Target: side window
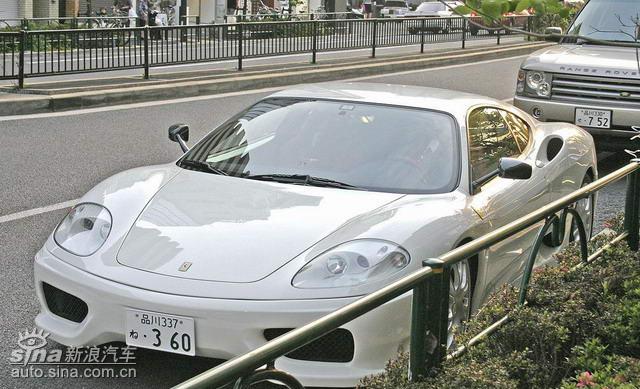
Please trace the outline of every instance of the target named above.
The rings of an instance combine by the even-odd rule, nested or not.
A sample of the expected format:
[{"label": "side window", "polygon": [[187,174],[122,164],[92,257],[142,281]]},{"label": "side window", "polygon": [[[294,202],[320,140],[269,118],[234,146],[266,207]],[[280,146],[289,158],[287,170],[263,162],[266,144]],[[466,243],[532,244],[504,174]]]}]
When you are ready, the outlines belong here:
[{"label": "side window", "polygon": [[504,118],[502,111],[494,108],[487,107],[477,109],[471,112],[468,117],[468,125],[470,156],[470,161],[472,169],[472,180],[475,181],[497,170],[499,159],[503,157],[514,157],[519,155],[521,151]]},{"label": "side window", "polygon": [[528,144],[530,139],[530,129],[527,123],[517,116],[509,112],[503,111],[503,115],[515,138],[521,151],[524,151]]}]

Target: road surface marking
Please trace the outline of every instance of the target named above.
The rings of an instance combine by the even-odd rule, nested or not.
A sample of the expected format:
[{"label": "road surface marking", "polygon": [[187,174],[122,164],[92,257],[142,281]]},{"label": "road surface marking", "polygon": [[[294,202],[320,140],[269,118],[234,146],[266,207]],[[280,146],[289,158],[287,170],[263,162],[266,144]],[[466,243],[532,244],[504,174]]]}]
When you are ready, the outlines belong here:
[{"label": "road surface marking", "polygon": [[78,199],[75,199],[55,204],[14,213],[3,216],[0,216],[0,224],[22,219],[29,217],[38,215],[46,213],[71,207],[77,203]]},{"label": "road surface marking", "polygon": [[[94,108],[48,113],[26,115],[4,116],[0,117],[0,122],[68,116],[72,116],[104,112],[150,107],[171,104],[177,104],[191,102],[221,99],[231,97],[251,95],[263,93],[267,93],[286,89],[287,86],[274,87],[233,92],[212,95],[198,96],[184,98],[154,101]],[[488,60],[464,64],[449,65],[430,68],[405,71],[338,80],[334,80],[334,82],[341,81],[345,82],[388,77],[398,75],[411,74],[459,68],[513,60],[527,57],[528,55],[517,56]]]}]

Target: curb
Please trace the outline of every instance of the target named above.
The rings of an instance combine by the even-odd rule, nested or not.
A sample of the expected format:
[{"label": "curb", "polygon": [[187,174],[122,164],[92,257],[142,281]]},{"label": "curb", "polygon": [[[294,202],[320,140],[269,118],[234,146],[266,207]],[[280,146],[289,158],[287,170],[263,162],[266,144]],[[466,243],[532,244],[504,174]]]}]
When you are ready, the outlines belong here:
[{"label": "curb", "polygon": [[334,64],[330,67],[320,66],[315,68],[291,69],[279,72],[259,72],[255,74],[241,74],[202,80],[181,80],[159,84],[49,95],[29,95],[21,94],[18,99],[0,99],[0,116],[22,115],[135,103],[158,100],[180,98],[290,85],[295,84],[329,81],[402,71],[428,68],[440,66],[460,64],[529,54],[551,44],[545,42],[470,52],[459,50],[428,57],[400,57],[368,61],[355,64]]}]

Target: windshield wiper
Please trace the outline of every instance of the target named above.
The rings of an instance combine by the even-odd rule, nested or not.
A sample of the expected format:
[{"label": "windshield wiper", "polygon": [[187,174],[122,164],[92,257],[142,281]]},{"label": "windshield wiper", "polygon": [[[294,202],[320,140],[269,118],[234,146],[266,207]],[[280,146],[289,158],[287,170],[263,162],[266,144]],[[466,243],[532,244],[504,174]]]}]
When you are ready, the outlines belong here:
[{"label": "windshield wiper", "polygon": [[230,174],[220,169],[214,167],[208,163],[200,161],[192,160],[183,160],[179,162],[181,166],[185,166],[193,169],[194,170],[212,173],[215,174],[227,176]]},{"label": "windshield wiper", "polygon": [[330,179],[311,176],[310,175],[296,174],[261,174],[257,175],[245,175],[243,178],[256,180],[267,181],[305,185],[309,186],[324,187],[358,190],[366,190],[366,189],[342,182]]}]

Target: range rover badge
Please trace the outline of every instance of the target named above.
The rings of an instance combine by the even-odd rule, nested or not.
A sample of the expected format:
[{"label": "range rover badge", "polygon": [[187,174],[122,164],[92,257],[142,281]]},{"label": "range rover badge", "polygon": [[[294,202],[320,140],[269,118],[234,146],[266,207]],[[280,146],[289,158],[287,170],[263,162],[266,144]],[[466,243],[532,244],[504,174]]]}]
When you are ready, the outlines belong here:
[{"label": "range rover badge", "polygon": [[620,96],[626,98],[631,97],[631,93],[630,92],[622,91],[624,92],[620,92]]},{"label": "range rover badge", "polygon": [[178,270],[182,272],[185,272],[191,267],[192,263],[190,262],[184,262],[179,268]]}]

